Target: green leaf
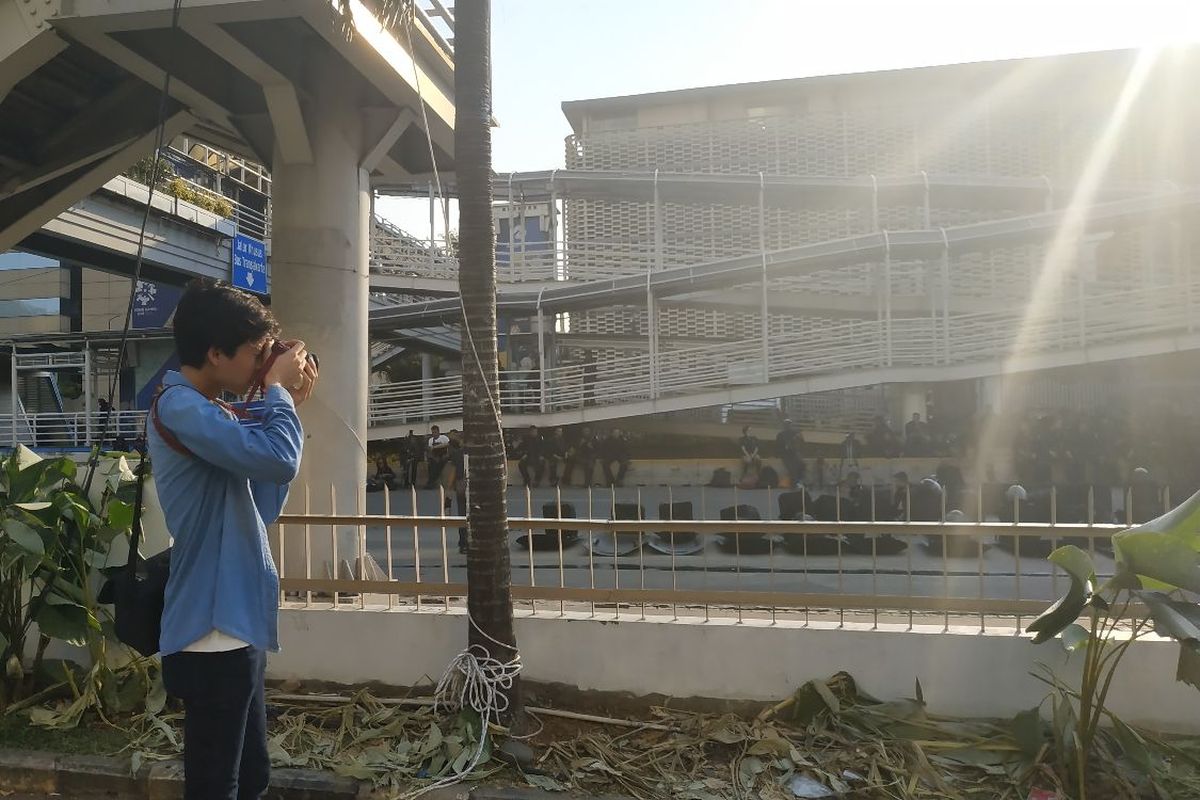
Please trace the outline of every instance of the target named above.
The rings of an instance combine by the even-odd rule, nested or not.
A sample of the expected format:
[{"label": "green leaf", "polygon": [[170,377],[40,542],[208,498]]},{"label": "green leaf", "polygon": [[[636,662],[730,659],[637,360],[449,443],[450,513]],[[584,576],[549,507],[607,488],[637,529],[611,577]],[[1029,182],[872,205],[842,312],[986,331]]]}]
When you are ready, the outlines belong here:
[{"label": "green leaf", "polygon": [[1037,633],[1033,640],[1033,644],[1040,644],[1053,638],[1078,619],[1087,602],[1084,585],[1073,579],[1068,592],[1027,627],[1027,633]]},{"label": "green leaf", "polygon": [[134,505],[118,500],[114,499],[109,502],[107,509],[107,524],[117,531],[125,531],[131,528],[134,515]]},{"label": "green leaf", "polygon": [[24,523],[14,519],[4,519],[3,524],[4,532],[14,543],[27,552],[42,556],[45,551],[45,544],[41,536],[32,528]]},{"label": "green leaf", "polygon": [[1176,679],[1181,682],[1186,683],[1200,690],[1200,645],[1193,643],[1181,643]]},{"label": "green leaf", "polygon": [[89,615],[85,608],[77,605],[53,605],[48,603],[40,608],[36,621],[43,634],[54,639],[58,639],[73,645],[82,646],[86,644],[89,625]]},{"label": "green leaf", "polygon": [[455,775],[462,775],[468,767],[473,756],[473,748],[463,747],[455,757],[451,769],[451,773]]},{"label": "green leaf", "polygon": [[546,791],[557,792],[566,792],[569,787],[549,776],[533,774],[527,774],[523,777],[532,786]]},{"label": "green leaf", "polygon": [[1088,553],[1074,545],[1066,545],[1055,550],[1048,556],[1048,560],[1064,569],[1071,578],[1085,584],[1095,581],[1095,572],[1092,560]]},{"label": "green leaf", "polygon": [[117,710],[121,712],[128,712],[142,707],[146,702],[149,690],[141,675],[135,672],[127,677],[120,687],[117,694]]},{"label": "green leaf", "polygon": [[335,763],[332,767],[334,773],[344,777],[353,778],[359,780],[372,780],[376,775],[377,771],[375,768],[364,765],[360,763]]},{"label": "green leaf", "polygon": [[10,498],[15,502],[23,502],[36,501],[42,492],[65,480],[74,479],[77,467],[70,458],[42,459],[22,468],[12,479],[10,490]]},{"label": "green leaf", "polygon": [[818,694],[832,713],[836,714],[840,713],[841,708],[838,700],[825,682],[818,680],[813,680],[812,685],[814,689]]},{"label": "green leaf", "polygon": [[1200,592],[1200,555],[1183,540],[1159,533],[1134,531],[1114,535],[1113,539],[1115,552],[1118,560],[1127,565],[1132,572],[1170,588],[1180,588],[1194,592]]},{"label": "green leaf", "polygon": [[1045,726],[1040,716],[1040,710],[1036,707],[1016,714],[1010,725],[1014,740],[1024,754],[1030,758],[1036,757],[1045,742]]},{"label": "green leaf", "polygon": [[167,696],[162,678],[160,673],[154,675],[154,679],[146,696],[146,712],[153,715],[160,714],[166,704]]},{"label": "green leaf", "polygon": [[108,567],[108,553],[100,552],[93,550],[89,550],[84,553],[84,561],[89,568],[97,571]]},{"label": "green leaf", "polygon": [[1060,639],[1065,650],[1069,652],[1073,652],[1080,647],[1088,644],[1090,638],[1090,634],[1088,630],[1077,623],[1072,623],[1061,632]]},{"label": "green leaf", "polygon": [[1155,770],[1157,765],[1147,742],[1143,737],[1114,715],[1111,720],[1116,738],[1125,756],[1138,767],[1143,774],[1148,774]]},{"label": "green leaf", "polygon": [[40,502],[17,503],[12,504],[16,507],[29,512],[38,512],[43,511],[51,507],[51,503],[47,501],[38,501]]},{"label": "green leaf", "polygon": [[1138,592],[1137,596],[1148,606],[1156,634],[1183,642],[1190,641],[1200,643],[1200,605],[1190,602],[1175,599],[1160,592]]},{"label": "green leaf", "polygon": [[1133,528],[1126,533],[1116,535],[1120,536],[1142,532],[1166,535],[1182,542],[1192,548],[1200,550],[1200,492],[1196,492],[1177,507],[1155,519]]},{"label": "green leaf", "polygon": [[431,723],[430,727],[423,750],[426,752],[432,752],[441,747],[443,740],[442,732],[436,723]]},{"label": "green leaf", "polygon": [[1200,605],[1187,601],[1176,599],[1160,592],[1140,592],[1136,595],[1145,603],[1150,612],[1156,634],[1173,639],[1181,644],[1176,679],[1200,689]]}]

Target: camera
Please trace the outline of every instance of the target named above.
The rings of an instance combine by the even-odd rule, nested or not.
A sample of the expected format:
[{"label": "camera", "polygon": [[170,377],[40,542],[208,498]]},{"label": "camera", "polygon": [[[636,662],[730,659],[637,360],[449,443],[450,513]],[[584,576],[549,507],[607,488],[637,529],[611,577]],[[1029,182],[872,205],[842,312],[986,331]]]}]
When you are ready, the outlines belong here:
[{"label": "camera", "polygon": [[[276,339],[272,344],[271,355],[268,359],[268,364],[267,368],[269,369],[269,364],[273,362],[275,358],[281,354],[288,352],[291,348],[286,344]],[[307,355],[308,360],[312,362],[313,366],[319,369],[319,359],[315,353],[310,351]]]},{"label": "camera", "polygon": [[[248,402],[254,400],[257,395],[265,395],[265,388],[264,383],[267,375],[275,361],[280,355],[289,351],[292,347],[276,339],[272,343],[269,354],[259,368],[252,381],[250,392],[246,398]],[[315,353],[309,351],[307,358],[314,368],[319,369],[319,360]]]}]

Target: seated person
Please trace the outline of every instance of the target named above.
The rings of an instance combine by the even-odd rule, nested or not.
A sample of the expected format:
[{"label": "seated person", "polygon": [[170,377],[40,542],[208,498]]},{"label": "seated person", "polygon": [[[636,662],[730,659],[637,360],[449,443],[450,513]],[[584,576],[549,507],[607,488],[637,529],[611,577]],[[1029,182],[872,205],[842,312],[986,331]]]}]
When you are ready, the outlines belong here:
[{"label": "seated person", "polygon": [[[622,486],[629,467],[630,460],[628,444],[623,433],[618,429],[613,429],[608,436],[600,445],[601,460],[606,484],[612,486]],[[613,476],[612,467],[614,463],[618,466],[617,474]]]},{"label": "seated person", "polygon": [[583,475],[581,486],[591,486],[597,454],[597,442],[594,435],[589,427],[585,426],[580,433],[578,438],[567,450],[562,478],[563,483],[569,486],[576,466],[582,467]]},{"label": "seated person", "polygon": [[739,440],[740,454],[742,465],[740,480],[745,480],[748,474],[753,474],[756,479],[762,463],[758,439],[752,435],[750,426],[743,426],[742,431],[742,436]]},{"label": "seated person", "polygon": [[[568,446],[562,428],[558,427],[554,431],[550,439],[544,443],[544,456],[549,469],[550,484],[556,488],[559,484],[559,473],[561,468],[565,473]],[[563,475],[564,483],[569,476]]]},{"label": "seated person", "polygon": [[535,486],[540,483],[545,469],[545,458],[546,446],[536,425],[531,425],[521,439],[519,445],[520,454],[518,462],[518,468],[526,486]]}]

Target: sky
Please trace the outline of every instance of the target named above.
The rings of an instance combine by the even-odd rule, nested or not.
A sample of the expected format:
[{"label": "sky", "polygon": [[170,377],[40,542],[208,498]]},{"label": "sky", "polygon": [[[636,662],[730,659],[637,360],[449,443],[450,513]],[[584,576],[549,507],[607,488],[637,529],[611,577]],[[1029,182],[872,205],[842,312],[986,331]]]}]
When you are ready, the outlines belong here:
[{"label": "sky", "polygon": [[[496,172],[550,169],[564,166],[564,138],[572,132],[560,109],[563,101],[723,84],[1175,43],[1200,40],[1200,0],[633,0],[492,0],[493,104],[499,127],[493,130],[493,167]],[[419,236],[428,236],[428,202],[385,198],[376,203],[379,213]]]}]

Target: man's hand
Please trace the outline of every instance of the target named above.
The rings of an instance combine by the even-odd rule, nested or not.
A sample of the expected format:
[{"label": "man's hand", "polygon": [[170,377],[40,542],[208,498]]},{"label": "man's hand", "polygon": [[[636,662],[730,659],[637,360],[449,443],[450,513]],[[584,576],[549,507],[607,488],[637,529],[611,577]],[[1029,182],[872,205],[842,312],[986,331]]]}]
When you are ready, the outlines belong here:
[{"label": "man's hand", "polygon": [[307,358],[308,354],[305,344],[301,341],[285,342],[290,347],[288,351],[279,355],[273,363],[265,378],[266,386],[279,385],[287,389],[292,395],[297,405],[310,395],[316,379],[316,369]]},{"label": "man's hand", "polygon": [[302,381],[299,388],[288,387],[288,391],[292,395],[295,406],[299,406],[310,397],[314,390],[319,376],[317,366],[310,360],[306,359],[304,370],[302,372]]}]

